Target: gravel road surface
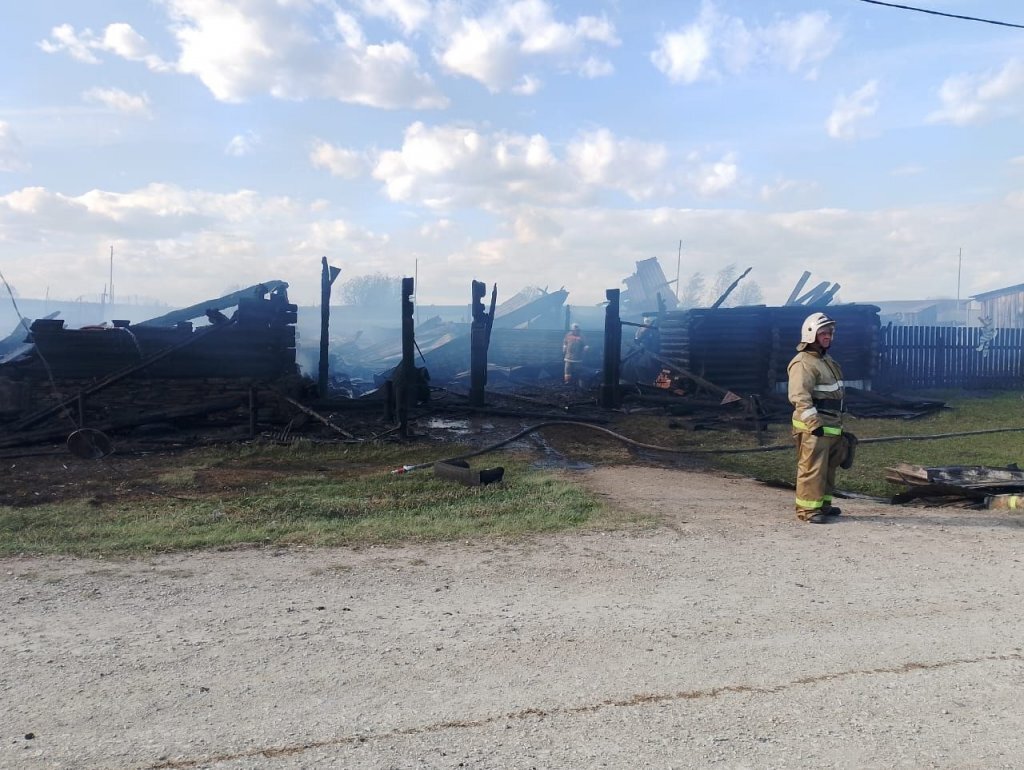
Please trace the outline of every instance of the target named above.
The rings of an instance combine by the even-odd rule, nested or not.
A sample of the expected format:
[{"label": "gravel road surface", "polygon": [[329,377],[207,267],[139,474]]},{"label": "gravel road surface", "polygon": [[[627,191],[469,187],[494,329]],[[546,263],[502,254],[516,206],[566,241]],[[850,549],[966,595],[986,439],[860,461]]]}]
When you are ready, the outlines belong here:
[{"label": "gravel road surface", "polygon": [[288,549],[168,555],[121,561],[18,557],[0,560],[0,768],[681,768],[685,767],[1014,768],[1024,765],[1023,518],[1000,512],[910,508],[844,500],[844,515],[831,525],[806,525],[791,517],[792,493],[722,475],[624,466],[583,472],[577,477],[615,505],[660,512],[663,526],[637,531],[570,533],[511,542],[493,540],[350,550]]}]

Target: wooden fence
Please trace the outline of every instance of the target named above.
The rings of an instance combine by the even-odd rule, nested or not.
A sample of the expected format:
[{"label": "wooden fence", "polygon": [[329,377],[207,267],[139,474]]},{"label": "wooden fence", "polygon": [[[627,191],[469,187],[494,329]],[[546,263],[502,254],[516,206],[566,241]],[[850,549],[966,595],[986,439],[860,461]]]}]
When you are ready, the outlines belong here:
[{"label": "wooden fence", "polygon": [[921,389],[934,388],[1007,389],[1024,388],[1024,329],[997,329],[994,337],[985,340],[982,329],[961,327],[889,326],[880,330],[879,357],[876,386],[892,389]]}]

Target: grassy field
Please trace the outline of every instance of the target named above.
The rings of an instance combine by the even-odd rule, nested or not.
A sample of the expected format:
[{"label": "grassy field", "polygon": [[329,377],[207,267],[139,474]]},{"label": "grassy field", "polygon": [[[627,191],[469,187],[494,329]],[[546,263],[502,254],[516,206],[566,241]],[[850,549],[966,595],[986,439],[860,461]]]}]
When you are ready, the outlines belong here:
[{"label": "grassy field", "polygon": [[80,555],[111,555],[202,548],[226,548],[268,544],[321,546],[362,545],[413,540],[450,540],[473,536],[513,536],[585,526],[606,528],[633,524],[633,520],[605,508],[563,472],[532,468],[532,457],[504,452],[473,463],[474,467],[505,466],[505,481],[484,487],[468,487],[436,478],[430,469],[394,476],[389,469],[456,454],[452,445],[434,446],[315,445],[301,442],[290,446],[231,446],[191,451],[163,458],[149,457],[144,463],[112,457],[93,465],[94,475],[62,485],[62,494],[39,503],[0,506],[0,556],[21,553],[64,553]]},{"label": "grassy field", "polygon": [[[1024,468],[1024,431],[923,440],[901,440],[858,446],[854,468],[839,472],[838,484],[843,490],[888,497],[906,488],[884,481],[885,468],[904,463],[929,467],[979,465],[999,467],[1018,462]],[[907,437],[975,431],[1011,427],[1024,428],[1024,404],[1019,393],[1003,393],[965,399],[961,394],[940,393],[932,395],[953,407],[931,416],[913,420],[871,419],[846,418],[844,425],[860,439],[883,437]],[[724,455],[714,461],[718,466],[761,479],[792,479],[794,474],[795,452],[773,452],[764,454]],[[789,431],[776,429],[772,443],[787,441]]]},{"label": "grassy field", "polygon": [[[125,555],[173,550],[275,545],[352,546],[415,540],[452,540],[468,537],[513,536],[583,527],[598,528],[646,525],[653,523],[603,506],[571,474],[538,466],[536,453],[503,451],[472,460],[474,467],[505,466],[505,481],[485,487],[466,487],[436,478],[429,469],[394,476],[391,468],[455,456],[466,448],[438,443],[341,445],[300,442],[290,445],[235,445],[142,457],[112,456],[102,461],[76,461],[68,456],[12,463],[0,507],[0,555],[61,553],[83,555]],[[566,457],[601,464],[672,461],[690,467],[716,468],[764,480],[792,481],[795,461],[787,426],[771,426],[765,442],[787,446],[783,451],[713,454],[713,450],[758,447],[754,434],[738,430],[696,430],[675,417],[645,414],[618,416],[608,428],[637,441],[685,450],[679,454],[637,452],[611,437],[577,426],[547,428],[539,439]],[[903,440],[859,446],[855,468],[839,473],[842,490],[887,497],[903,489],[884,482],[884,469],[902,462],[927,466],[968,465],[1004,466],[1024,462],[1024,431],[917,441]],[[975,395],[929,393],[952,408],[918,420],[848,420],[847,427],[861,438],[906,437],[1024,426],[1024,399],[1017,392]]]},{"label": "grassy field", "polygon": [[[839,482],[841,488],[858,493],[888,497],[903,489],[884,481],[885,468],[904,463],[925,466],[981,465],[1002,466],[1017,462],[1024,468],[1024,431],[928,440],[899,440],[858,446],[855,465],[850,471],[840,471]],[[738,454],[713,454],[716,449],[758,448],[756,437],[751,431],[696,431],[675,427],[680,421],[662,416],[640,415],[616,422],[612,429],[639,442],[695,451],[678,456],[687,461],[764,480],[792,481],[795,474],[795,454],[788,425],[771,425],[764,438],[768,445],[786,445],[787,450]],[[918,395],[946,402],[948,408],[930,416],[912,420],[846,418],[846,427],[862,439],[884,437],[898,438],[1015,427],[1024,429],[1024,396],[1019,392],[984,393],[967,396],[961,393],[933,392]],[[629,462],[634,453],[614,439],[564,428],[550,432],[552,444],[567,454],[595,463]],[[666,459],[674,456],[644,453],[652,459]]]}]

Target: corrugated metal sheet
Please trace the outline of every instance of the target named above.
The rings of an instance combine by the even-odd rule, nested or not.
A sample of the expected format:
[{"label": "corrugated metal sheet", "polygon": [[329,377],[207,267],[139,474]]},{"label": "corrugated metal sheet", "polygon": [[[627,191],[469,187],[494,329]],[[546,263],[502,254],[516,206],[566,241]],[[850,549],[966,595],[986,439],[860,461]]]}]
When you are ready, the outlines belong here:
[{"label": "corrugated metal sheet", "polygon": [[636,262],[636,272],[631,276],[623,280],[627,288],[623,302],[629,306],[629,312],[633,313],[658,310],[657,301],[657,295],[660,293],[667,309],[674,310],[678,305],[677,299],[672,286],[668,281],[657,258],[646,259]]}]

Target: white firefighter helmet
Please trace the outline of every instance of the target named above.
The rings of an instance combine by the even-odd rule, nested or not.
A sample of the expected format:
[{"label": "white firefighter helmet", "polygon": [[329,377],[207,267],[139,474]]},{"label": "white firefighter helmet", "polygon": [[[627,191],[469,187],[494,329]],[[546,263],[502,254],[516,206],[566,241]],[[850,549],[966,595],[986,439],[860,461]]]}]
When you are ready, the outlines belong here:
[{"label": "white firefighter helmet", "polygon": [[818,312],[812,314],[805,319],[801,328],[801,343],[815,343],[818,332],[823,328],[837,325],[834,320],[822,312]]},{"label": "white firefighter helmet", "polygon": [[574,331],[579,331],[580,327],[579,323],[572,323],[570,328]]}]

